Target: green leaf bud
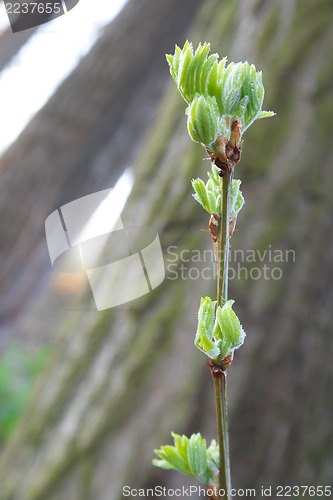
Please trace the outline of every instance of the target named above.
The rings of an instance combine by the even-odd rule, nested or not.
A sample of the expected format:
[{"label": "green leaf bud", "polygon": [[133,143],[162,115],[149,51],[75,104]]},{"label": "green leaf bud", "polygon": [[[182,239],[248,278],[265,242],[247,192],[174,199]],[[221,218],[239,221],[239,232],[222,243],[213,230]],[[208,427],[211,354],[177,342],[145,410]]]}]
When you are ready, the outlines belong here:
[{"label": "green leaf bud", "polygon": [[198,323],[204,323],[206,329],[210,337],[212,336],[215,318],[215,307],[217,302],[210,299],[210,297],[206,297],[201,299],[198,315]]},{"label": "green leaf bud", "polygon": [[153,462],[154,465],[161,467],[165,469],[172,469],[177,470],[181,473],[191,475],[191,471],[189,466],[187,460],[183,458],[176,448],[173,446],[167,445],[162,447],[162,448],[158,450],[154,450],[154,453],[158,455],[162,459],[160,460],[155,459]]},{"label": "green leaf bud", "polygon": [[220,88],[218,81],[219,63],[215,61],[210,70],[207,77],[206,90],[206,91],[208,95],[218,97]]},{"label": "green leaf bud", "polygon": [[216,467],[217,468],[218,468],[219,454],[219,448],[215,440],[212,440],[210,445],[207,449],[207,455],[208,461],[212,462]]},{"label": "green leaf bud", "polygon": [[225,57],[219,62],[218,73],[218,80],[221,82],[223,75],[225,71],[226,61],[227,63],[227,57]]},{"label": "green leaf bud", "polygon": [[215,318],[215,311],[216,301],[212,301],[209,297],[201,298],[201,303],[199,308],[198,317],[198,323],[197,330],[195,338],[195,345],[202,351],[210,357],[216,358],[219,354],[219,350],[212,338]]},{"label": "green leaf bud", "polygon": [[214,183],[212,179],[210,178],[209,178],[206,184],[206,188],[207,192],[210,191],[212,191],[214,188]]},{"label": "green leaf bud", "polygon": [[180,48],[176,44],[175,49],[175,53],[173,62],[173,66],[175,75],[175,77],[178,81],[178,75],[180,63],[180,60],[182,52]]},{"label": "green leaf bud", "polygon": [[240,191],[241,180],[237,179],[233,179],[232,184],[231,190],[230,211],[230,216],[232,217],[238,214],[238,213],[241,209],[243,206],[245,201],[243,196],[241,190]]},{"label": "green leaf bud", "polygon": [[[206,184],[199,178],[191,180],[195,192],[193,196],[203,207],[206,211],[212,215],[216,212],[220,217],[221,207],[221,178],[218,174],[219,170],[212,162],[212,172],[208,172],[209,179]],[[230,217],[235,217],[244,205],[244,199],[240,189],[241,181],[233,178],[231,190],[230,211]]]},{"label": "green leaf bud", "polygon": [[276,115],[276,113],[272,111],[260,111],[257,116],[256,119],[261,119],[274,116]]},{"label": "green leaf bud", "polygon": [[238,318],[232,309],[234,302],[233,300],[229,300],[221,309],[220,305],[217,309],[213,335],[218,342],[220,350],[219,361],[224,359],[236,349],[240,347],[244,342],[246,335],[242,327]]},{"label": "green leaf bud", "polygon": [[209,212],[212,216],[215,213],[217,213],[218,207],[217,205],[218,199],[213,191],[209,190],[210,191],[207,191],[209,202],[209,208],[210,208]]},{"label": "green leaf bud", "polygon": [[[218,55],[216,54],[212,54],[212,55],[208,57],[204,64],[200,73],[198,72],[197,76],[200,77],[200,82],[198,85],[198,92],[205,95],[210,94],[210,95],[214,95],[216,94],[209,93],[208,87],[209,81],[209,79],[212,73],[212,68],[215,63],[216,69],[217,67],[217,61]],[[216,76],[217,74],[217,69],[216,71]],[[216,79],[216,84],[217,82],[217,77]]]},{"label": "green leaf bud", "polygon": [[[209,179],[208,183],[210,180],[210,186],[212,186],[211,190],[212,188],[216,189],[221,190],[221,177],[217,174],[216,176],[214,173],[208,172]],[[219,169],[213,164],[212,165],[213,168],[214,166],[217,171]]]},{"label": "green leaf bud", "polygon": [[189,441],[189,445],[187,451],[188,462],[192,475],[198,478],[202,477],[206,473],[208,464],[207,457],[207,450],[206,441],[199,433],[192,435]]},{"label": "green leaf bud", "polygon": [[244,67],[245,73],[245,77],[242,92],[243,90],[243,95],[247,95],[249,99],[246,111],[244,116],[244,120],[245,124],[243,131],[251,125],[256,118],[261,109],[263,103],[264,95],[264,88],[262,82],[262,72],[256,72],[256,67],[245,62]]},{"label": "green leaf bud", "polygon": [[198,326],[195,341],[195,345],[204,353],[210,358],[215,359],[219,359],[220,353],[220,349],[216,342],[209,336],[205,327],[204,323],[200,323]]},{"label": "green leaf bud", "polygon": [[[249,102],[249,96],[247,95],[240,100],[238,105],[236,109],[234,110],[233,115],[238,118],[241,118],[245,124],[245,118],[246,112]],[[243,129],[244,131],[244,126]]]},{"label": "green leaf bud", "polygon": [[203,181],[199,178],[192,180],[192,185],[195,191],[194,195],[193,196],[203,207],[206,211],[210,213],[210,202],[208,196],[207,189]]},{"label": "green leaf bud", "polygon": [[242,98],[242,86],[245,78],[243,64],[241,63],[230,63],[225,70],[222,75],[221,80],[221,97],[223,109],[224,114],[235,116],[235,111],[239,105]]},{"label": "green leaf bud", "polygon": [[190,106],[188,110],[188,130],[193,141],[201,143],[209,148],[215,141],[220,133],[219,126],[220,119],[219,116],[219,111],[215,97],[205,96],[197,94]]},{"label": "green leaf bud", "polygon": [[192,44],[187,41],[186,42],[182,51],[180,55],[179,63],[179,67],[178,71],[177,80],[178,87],[181,88],[187,76],[187,71],[188,67],[192,60],[193,56],[193,48]]},{"label": "green leaf bud", "polygon": [[187,451],[189,443],[189,439],[184,435],[180,436],[175,433],[171,432],[171,434],[174,439],[175,446],[178,452],[184,459],[185,460],[187,460]]},{"label": "green leaf bud", "polygon": [[[189,103],[194,99],[196,93],[200,91],[200,88],[197,81],[198,79],[200,84],[200,74],[205,60],[205,56],[209,51],[209,45],[205,44],[202,47],[200,43],[195,53],[187,67],[185,71],[183,81],[179,85],[179,89],[181,93],[185,100]],[[197,79],[197,73],[199,74]]]},{"label": "green leaf bud", "polygon": [[[201,83],[203,75],[207,70],[205,66],[208,60],[207,58],[210,48],[210,44],[204,43],[204,45],[199,44],[199,46],[193,58],[194,61],[196,61],[195,66],[196,70],[195,71],[195,84],[194,82],[196,93],[201,93]],[[214,54],[213,57],[214,58]]]},{"label": "green leaf bud", "polygon": [[205,440],[200,433],[194,434],[189,438],[184,435],[181,436],[175,433],[171,433],[174,439],[174,446],[170,445],[163,446],[159,449],[154,451],[159,458],[153,460],[153,464],[164,469],[170,469],[177,470],[182,473],[195,477],[201,483],[205,485],[210,484],[216,484],[216,474],[218,467],[218,462],[219,450],[215,440],[213,440],[208,448]]},{"label": "green leaf bud", "polygon": [[222,308],[218,306],[215,312],[216,301],[212,301],[209,297],[201,298],[201,302],[198,315],[198,325],[195,340],[195,345],[210,358],[219,363],[244,343],[245,333],[238,318],[232,309],[233,300],[229,300]]},{"label": "green leaf bud", "polygon": [[[219,144],[227,144],[230,139],[230,147],[239,146],[243,132],[257,119],[274,116],[273,112],[261,111],[264,95],[261,72],[257,72],[255,66],[248,63],[231,63],[226,66],[226,57],[218,62],[218,55],[214,54],[208,57],[210,47],[209,43],[199,44],[194,54],[192,44],[187,41],[182,49],[176,46],[174,55],[166,55],[170,68],[170,72],[176,83],[181,94],[189,105],[187,112],[188,116],[188,130],[191,137],[195,142],[200,142],[204,145],[218,158],[221,154],[224,162],[224,147],[221,152],[215,141],[219,139]],[[232,125],[237,119],[239,130],[236,135],[232,131]]]}]

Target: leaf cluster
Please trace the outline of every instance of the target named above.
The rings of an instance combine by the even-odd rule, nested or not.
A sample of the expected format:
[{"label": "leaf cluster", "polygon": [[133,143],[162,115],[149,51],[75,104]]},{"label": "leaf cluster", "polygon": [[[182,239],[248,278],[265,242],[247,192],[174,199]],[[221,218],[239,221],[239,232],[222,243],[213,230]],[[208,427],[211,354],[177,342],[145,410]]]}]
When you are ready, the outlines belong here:
[{"label": "leaf cluster", "polygon": [[200,433],[194,434],[189,438],[184,435],[181,436],[172,432],[171,434],[174,439],[174,445],[167,445],[163,446],[159,449],[154,451],[159,458],[153,460],[153,465],[166,469],[178,470],[181,473],[195,477],[201,483],[205,485],[214,484],[218,473],[218,467],[219,453],[218,446],[214,439],[208,448],[205,440]]},{"label": "leaf cluster", "polygon": [[[198,203],[200,203],[205,210],[212,215],[217,214],[221,217],[221,178],[218,174],[219,170],[212,162],[212,172],[208,172],[209,179],[206,183],[199,177],[191,181],[195,192],[193,196]],[[230,217],[236,217],[244,204],[244,198],[240,189],[241,180],[235,179],[232,182],[231,190],[230,209]]]},{"label": "leaf cluster", "polygon": [[219,363],[236,349],[238,349],[244,342],[246,335],[238,318],[232,308],[234,301],[230,300],[225,303],[222,308],[218,305],[216,309],[216,301],[212,301],[209,297],[201,298],[201,302],[198,314],[198,323],[195,341],[195,345],[210,358]]},{"label": "leaf cluster", "polygon": [[192,43],[186,42],[182,50],[176,44],[174,55],[166,55],[171,74],[182,96],[189,105],[186,112],[188,116],[188,130],[191,137],[195,142],[200,142],[210,149],[220,135],[228,139],[231,132],[231,125],[236,119],[242,123],[242,133],[257,119],[273,116],[274,112],[261,110],[264,97],[264,89],[262,81],[262,72],[257,72],[255,66],[248,63],[234,63],[226,64],[226,57],[219,61],[217,53],[209,55],[210,47],[209,43],[200,44],[194,53]]}]

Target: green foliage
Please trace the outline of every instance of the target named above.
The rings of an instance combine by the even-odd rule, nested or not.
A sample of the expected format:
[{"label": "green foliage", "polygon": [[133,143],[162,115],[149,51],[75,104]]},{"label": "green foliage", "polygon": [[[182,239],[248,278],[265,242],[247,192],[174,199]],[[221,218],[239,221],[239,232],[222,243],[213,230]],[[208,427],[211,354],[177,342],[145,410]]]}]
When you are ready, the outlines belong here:
[{"label": "green foliage", "polygon": [[200,142],[207,145],[211,148],[216,139],[221,134],[221,127],[219,127],[220,118],[219,115],[219,111],[215,97],[205,96],[197,94],[191,103],[187,111],[188,115],[188,123],[187,121],[189,136],[196,142]]},{"label": "green foliage", "polygon": [[[208,95],[207,86],[209,82],[213,83],[215,78],[217,85],[217,63],[218,55],[214,54],[207,58],[210,48],[210,44],[204,43],[204,46],[200,43],[195,53],[193,53],[193,47],[187,40],[182,50],[176,45],[174,56],[170,55],[165,55],[169,64],[171,74],[177,85],[182,96],[188,104],[193,100],[196,94]],[[215,95],[211,93],[209,95]]]},{"label": "green foliage", "polygon": [[41,349],[36,353],[29,353],[21,344],[15,343],[6,350],[0,361],[0,444],[7,441],[15,427],[21,415],[24,410],[34,382],[39,373],[43,370],[46,362],[49,358],[49,351],[46,347]]},{"label": "green foliage", "polygon": [[182,50],[176,45],[174,55],[166,55],[171,74],[182,96],[189,105],[187,109],[188,119],[188,130],[193,141],[201,143],[211,150],[214,150],[214,143],[221,134],[227,141],[230,137],[232,123],[236,120],[240,120],[242,133],[257,119],[273,116],[274,112],[261,110],[264,97],[264,90],[261,72],[257,72],[255,66],[248,63],[231,63],[226,66],[226,57],[218,62],[218,54],[213,54],[209,56],[210,44],[206,43],[199,45],[194,53],[192,43],[186,42]]},{"label": "green foliage", "polygon": [[[208,172],[209,179],[206,184],[200,178],[192,179],[192,185],[195,192],[193,196],[203,207],[208,212],[212,215],[217,214],[221,217],[221,178],[218,174],[219,170],[212,162],[212,172]],[[230,216],[235,217],[244,205],[244,199],[241,190],[240,191],[241,180],[232,180],[230,207]]]},{"label": "green foliage", "polygon": [[198,315],[198,325],[196,334],[195,339],[195,345],[212,359],[215,359],[219,358],[220,352],[219,346],[217,345],[213,336],[215,317],[215,311],[216,301],[212,301],[209,297],[206,297],[201,299]]},{"label": "green foliage", "polygon": [[240,189],[240,186],[242,181],[238,179],[234,179],[232,182],[231,190],[230,209],[230,216],[233,217],[237,216],[239,212],[243,206],[245,202],[244,198]]},{"label": "green foliage", "polygon": [[[248,63],[231,63],[226,66],[226,57],[219,62],[217,53],[209,56],[210,45],[206,43],[199,45],[194,53],[192,43],[186,42],[182,50],[176,45],[174,55],[166,55],[171,74],[188,106],[186,111],[188,131],[193,141],[203,144],[212,161],[212,170],[206,183],[200,178],[193,179],[194,197],[212,217],[209,226],[214,242],[221,280],[219,284],[218,301],[213,301],[208,297],[202,298],[199,309],[195,345],[225,371],[229,365],[224,360],[243,344],[246,335],[238,318],[232,308],[234,300],[227,301],[227,283],[222,280],[228,273],[228,239],[233,234],[238,214],[245,202],[240,189],[241,180],[233,180],[233,168],[240,159],[242,134],[255,120],[272,116],[273,112],[262,111],[264,92],[261,72],[257,72],[255,66]],[[173,434],[174,446],[166,445],[155,451],[159,458],[153,461],[154,465],[167,469],[174,469],[197,478],[202,484],[222,486],[227,489],[229,481],[228,474],[229,451],[227,445],[219,450],[215,442],[207,449],[206,441],[197,433],[189,438]],[[216,393],[217,415],[219,435],[219,443],[227,443],[227,426],[222,423],[227,420],[225,393],[219,389],[220,396]],[[225,174],[224,180],[219,176],[221,172]],[[224,213],[221,214],[222,196]]]},{"label": "green foliage", "polygon": [[232,308],[234,301],[230,300],[225,303],[222,308],[218,305],[216,309],[216,301],[212,301],[209,297],[201,298],[201,302],[198,314],[198,325],[195,340],[195,345],[210,358],[219,363],[236,349],[238,349],[244,342],[246,335],[237,316]]},{"label": "green foliage", "polygon": [[246,336],[238,318],[232,308],[234,301],[229,299],[222,308],[218,306],[216,313],[216,322],[215,322],[213,335],[219,346],[220,350],[220,354],[219,358],[223,359],[236,349],[238,349],[244,342]]},{"label": "green foliage", "polygon": [[204,209],[212,215],[216,213],[220,214],[221,197],[220,193],[216,198],[214,191],[207,186],[208,183],[205,185],[203,181],[199,178],[192,180],[192,185],[196,193],[192,196],[202,205]]},{"label": "green foliage", "polygon": [[163,446],[159,449],[154,451],[159,458],[153,460],[153,465],[166,469],[178,470],[181,473],[195,477],[201,483],[205,485],[210,484],[214,484],[218,470],[218,447],[214,439],[208,448],[206,442],[199,433],[193,435],[189,438],[184,435],[181,436],[175,433],[171,433],[174,440],[174,445],[167,445]]}]

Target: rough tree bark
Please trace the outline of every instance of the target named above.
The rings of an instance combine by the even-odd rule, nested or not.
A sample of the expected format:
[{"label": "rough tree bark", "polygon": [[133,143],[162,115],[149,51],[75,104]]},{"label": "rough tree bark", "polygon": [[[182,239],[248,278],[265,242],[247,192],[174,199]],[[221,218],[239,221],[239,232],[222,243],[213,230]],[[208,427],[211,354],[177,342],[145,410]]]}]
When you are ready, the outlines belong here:
[{"label": "rough tree bark", "polygon": [[[274,109],[279,116],[264,123],[258,122],[246,133],[242,160],[238,167],[246,201],[233,242],[234,248],[259,250],[294,250],[296,257],[282,262],[270,262],[268,252],[261,263],[241,262],[243,269],[240,279],[231,281],[230,296],[237,299],[237,310],[247,332],[246,346],[238,353],[229,375],[230,423],[234,487],[246,488],[280,484],[330,484],[333,463],[332,430],[332,332],[330,318],[332,262],[331,197],[333,148],[330,133],[332,122],[332,65],[333,33],[331,21],[333,7],[330,0],[322,0],[320,8],[311,0],[277,2],[253,0],[227,2],[205,1],[191,35],[194,43],[203,38],[213,41],[213,49],[228,55],[229,60],[249,60],[264,70],[266,93],[265,109]],[[152,450],[167,438],[169,431],[184,432],[203,431],[208,440],[215,436],[214,407],[208,371],[201,356],[192,345],[199,297],[213,286],[204,280],[166,280],[158,289],[127,306],[100,313],[88,311],[89,301],[86,297],[84,311],[66,314],[55,343],[53,360],[36,388],[33,400],[12,441],[3,453],[0,468],[1,500],[81,499],[90,500],[122,498],[122,485],[188,484],[187,479],[151,468]],[[177,245],[177,251],[210,248],[209,237],[198,230],[208,222],[190,197],[190,178],[206,171],[201,149],[188,139],[183,115],[184,105],[172,87],[166,91],[153,124],[135,161],[135,185],[122,218],[129,224],[154,226],[158,230],[165,253],[166,265],[170,264],[169,245]],[[73,189],[81,165],[79,160],[59,185],[68,189],[64,196],[53,193],[47,207],[103,187],[107,175],[89,175],[77,190]],[[282,269],[282,279],[245,279],[246,271],[265,265]],[[86,117],[90,126],[84,127],[83,140],[96,136],[90,110]],[[50,308],[55,296],[49,293],[46,308]],[[54,161],[64,168],[64,159],[61,154]],[[37,234],[44,216],[42,212],[35,227]],[[58,178],[52,170],[46,183]],[[18,143],[30,142],[26,134]],[[83,143],[73,137],[77,149]],[[59,106],[59,93],[52,102]],[[35,194],[40,199],[40,184]],[[204,268],[212,263],[200,262]]]},{"label": "rough tree bark", "polygon": [[91,52],[59,89],[44,109],[40,111],[18,140],[1,159],[0,187],[1,191],[0,207],[2,215],[0,259],[7,264],[0,270],[1,300],[0,316],[6,321],[13,318],[36,293],[36,271],[44,275],[49,266],[43,233],[43,224],[49,213],[62,204],[84,195],[113,185],[125,167],[132,163],[140,140],[152,118],[154,111],[153,103],[158,101],[167,80],[168,71],[160,54],[174,48],[174,39],[183,41],[185,32],[200,2],[187,0],[175,11],[176,1],[164,1],[157,4],[150,0],[138,2],[129,2],[113,24],[109,26]]}]

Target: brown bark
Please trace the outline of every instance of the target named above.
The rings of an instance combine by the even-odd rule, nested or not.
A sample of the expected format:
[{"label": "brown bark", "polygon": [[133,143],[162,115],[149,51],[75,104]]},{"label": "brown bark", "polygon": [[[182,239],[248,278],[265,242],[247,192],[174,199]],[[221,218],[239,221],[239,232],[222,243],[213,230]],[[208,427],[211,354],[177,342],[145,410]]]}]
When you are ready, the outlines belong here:
[{"label": "brown bark", "polygon": [[168,74],[163,54],[173,49],[174,40],[184,36],[183,32],[194,14],[199,1],[185,2],[176,11],[176,1],[165,1],[157,3],[148,0],[129,2],[115,22],[110,25],[91,52],[59,89],[44,109],[40,111],[18,140],[1,159],[0,187],[1,191],[0,207],[2,215],[0,259],[7,264],[0,270],[0,283],[2,292],[1,313],[3,318],[17,314],[36,287],[35,274],[41,276],[50,267],[45,245],[43,225],[46,218],[54,209],[65,203],[84,195],[113,185],[124,168],[133,161],[137,150],[137,146],[152,118],[154,107],[166,83]]},{"label": "brown bark", "polygon": [[[240,261],[244,269],[239,280],[231,280],[230,297],[236,299],[235,308],[248,335],[229,370],[229,407],[233,486],[241,488],[255,487],[260,499],[260,485],[330,484],[333,457],[330,395],[333,377],[331,358],[332,342],[330,314],[332,263],[330,220],[333,148],[331,137],[333,103],[331,94],[333,33],[331,27],[332,3],[324,0],[320,9],[310,0],[280,3],[247,0],[231,2],[206,1],[199,15],[193,39],[213,40],[213,49],[235,61],[247,59],[263,69],[266,94],[265,109],[275,109],[278,117],[254,124],[244,137],[243,157],[235,174],[241,178],[246,204],[239,217],[238,230],[232,238],[232,249],[261,251],[255,262]],[[215,437],[213,390],[204,357],[192,347],[200,296],[216,288],[206,280],[173,279],[169,268],[168,277],[158,289],[127,306],[100,313],[89,311],[89,298],[81,303],[83,311],[66,313],[55,346],[54,359],[35,391],[34,399],[13,440],[3,454],[0,470],[1,500],[84,499],[122,498],[122,486],[138,487],[160,484],[171,487],[194,482],[175,473],[155,470],[151,467],[152,450],[166,440],[169,432],[202,432],[208,440]],[[183,113],[185,106],[172,88],[167,92],[135,162],[136,183],[125,210],[124,221],[157,228],[168,265],[170,260],[169,246],[188,251],[211,247],[210,235],[200,231],[209,221],[191,198],[190,179],[208,170],[201,149],[188,139]],[[79,163],[73,162],[71,173],[59,180],[56,173],[52,173],[58,189],[52,192],[49,172],[49,195],[38,224],[52,207],[104,187],[108,175],[93,168],[85,181],[79,182]],[[98,120],[84,124],[81,141],[73,139],[73,150],[83,147]],[[280,262],[269,259],[269,250],[295,251],[295,256]],[[282,279],[264,279],[263,265],[282,270]],[[184,266],[205,268],[213,263],[189,261]],[[60,92],[48,105],[61,106]],[[249,273],[256,266],[262,271],[261,279]],[[46,301],[47,312],[55,301],[53,294]],[[18,144],[30,143],[30,136],[23,135]],[[96,52],[103,39],[89,57],[98,59]],[[46,326],[45,312],[38,320]],[[65,163],[62,154],[53,161]]]}]

